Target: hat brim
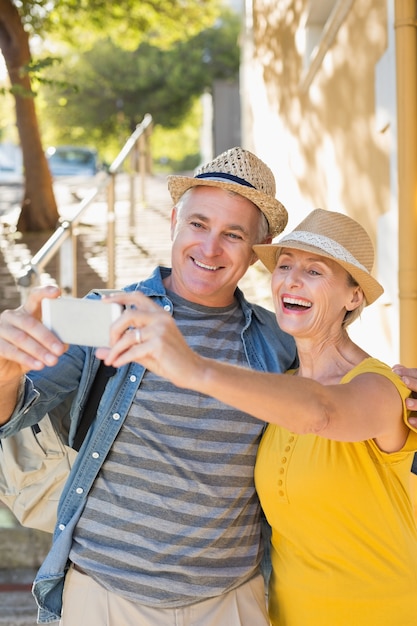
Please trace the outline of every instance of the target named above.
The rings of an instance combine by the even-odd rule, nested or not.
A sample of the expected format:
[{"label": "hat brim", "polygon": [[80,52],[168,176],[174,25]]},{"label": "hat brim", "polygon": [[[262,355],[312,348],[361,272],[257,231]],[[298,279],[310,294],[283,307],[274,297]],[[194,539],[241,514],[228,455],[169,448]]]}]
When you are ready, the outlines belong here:
[{"label": "hat brim", "polygon": [[315,254],[332,260],[344,268],[355,280],[363,290],[367,306],[372,303],[381,296],[384,291],[382,286],[372,275],[350,263],[344,261],[327,254],[320,248],[288,239],[282,244],[261,244],[253,246],[255,252],[259,259],[271,273],[274,272],[279,254],[283,248],[287,248],[310,252]]},{"label": "hat brim", "polygon": [[279,234],[285,229],[288,219],[288,214],[286,209],[282,203],[266,194],[251,187],[232,182],[226,182],[204,178],[200,179],[191,177],[172,175],[168,177],[168,188],[175,205],[186,191],[192,187],[201,186],[217,187],[235,193],[248,199],[254,203],[262,212],[265,216],[269,225],[270,235],[274,237]]}]

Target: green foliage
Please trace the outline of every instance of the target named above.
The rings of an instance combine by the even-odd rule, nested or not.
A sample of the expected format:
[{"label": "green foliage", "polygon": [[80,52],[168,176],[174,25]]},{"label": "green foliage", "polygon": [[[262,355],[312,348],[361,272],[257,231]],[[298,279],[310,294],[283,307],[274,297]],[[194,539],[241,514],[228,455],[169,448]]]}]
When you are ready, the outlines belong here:
[{"label": "green foliage", "polygon": [[16,129],[13,99],[8,89],[2,93],[0,88],[0,142],[7,142],[18,143],[17,129]]},{"label": "green foliage", "polygon": [[[14,94],[29,97],[38,96],[36,104],[45,145],[60,143],[95,145],[109,162],[147,111],[152,114],[155,126],[154,135],[158,162],[159,142],[165,145],[159,156],[172,167],[191,169],[198,159],[198,134],[200,122],[196,122],[195,104],[202,93],[211,89],[214,79],[234,79],[238,75],[240,18],[231,12],[221,11],[223,0],[122,0],[110,3],[104,0],[13,0],[27,31],[44,39],[42,54],[20,71],[30,76],[31,92]],[[191,154],[191,164],[183,163],[183,157]],[[1,99],[6,97],[8,89],[1,88]],[[170,138],[168,148],[164,133]],[[39,37],[35,41],[39,50]]]},{"label": "green foliage", "polygon": [[18,84],[11,87],[4,87],[0,89],[1,94],[9,93],[24,98],[33,98],[37,91],[36,87],[40,85],[52,85],[54,88],[78,90],[76,85],[70,85],[66,82],[55,78],[49,78],[47,70],[53,66],[61,63],[61,59],[58,57],[46,56],[46,57],[32,61],[27,65],[21,67],[19,73],[20,77],[28,76],[30,79],[30,90]]},{"label": "green foliage", "polygon": [[161,126],[156,126],[151,138],[151,146],[155,170],[162,171],[169,173],[190,170],[194,170],[200,162],[200,130],[202,123],[202,113],[201,98],[196,98],[190,110],[181,124],[175,128],[166,129]]},{"label": "green foliage", "polygon": [[218,0],[119,0],[112,2],[105,0],[61,0],[53,2],[49,0],[16,0],[15,2],[26,28],[32,33],[54,35],[59,41],[66,41],[84,48],[89,46],[98,35],[108,34],[123,47],[136,48],[143,37],[150,37],[154,40],[167,45],[175,40],[192,36],[198,31],[212,23],[219,11]]},{"label": "green foliage", "polygon": [[53,6],[50,0],[15,0],[13,3],[17,8],[21,17],[22,22],[24,25],[26,30],[33,34],[37,34],[42,33],[45,29],[45,25],[52,7]]},{"label": "green foliage", "polygon": [[[187,40],[174,42],[169,48],[162,48],[145,41],[132,51],[118,45],[109,37],[98,41],[87,51],[80,53],[68,50],[60,67],[51,68],[47,79],[52,84],[43,86],[42,92],[47,110],[47,123],[54,125],[57,130],[56,136],[59,143],[93,143],[102,148],[118,141],[120,145],[130,134],[146,113],[151,113],[155,124],[168,129],[177,128],[185,120],[197,97],[211,88],[215,79],[236,79],[239,68],[239,53],[238,38],[240,30],[240,18],[233,13],[224,13],[214,26],[203,30]],[[66,85],[61,88],[55,80]]]}]

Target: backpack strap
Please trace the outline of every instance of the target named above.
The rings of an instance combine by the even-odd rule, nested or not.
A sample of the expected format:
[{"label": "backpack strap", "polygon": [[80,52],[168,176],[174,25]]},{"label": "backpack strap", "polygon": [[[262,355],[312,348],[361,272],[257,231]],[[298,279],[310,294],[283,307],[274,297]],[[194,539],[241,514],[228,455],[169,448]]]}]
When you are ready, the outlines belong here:
[{"label": "backpack strap", "polygon": [[108,380],[115,374],[116,368],[110,366],[106,366],[101,360],[98,370],[94,379],[79,422],[72,447],[77,451],[79,451],[89,429],[96,416],[98,406]]}]

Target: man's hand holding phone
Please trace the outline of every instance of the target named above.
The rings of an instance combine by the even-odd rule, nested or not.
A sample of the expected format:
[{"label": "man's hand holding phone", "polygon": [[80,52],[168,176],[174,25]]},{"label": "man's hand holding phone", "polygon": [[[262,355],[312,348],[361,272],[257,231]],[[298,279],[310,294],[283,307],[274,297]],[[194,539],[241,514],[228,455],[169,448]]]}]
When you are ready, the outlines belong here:
[{"label": "man's hand holding phone", "polygon": [[67,297],[63,297],[55,299],[43,299],[42,304],[42,320],[46,327],[52,331],[63,343],[96,347],[110,347],[110,326],[116,321],[123,311],[123,307],[119,304],[106,299],[82,299]]},{"label": "man's hand holding phone", "polygon": [[13,310],[4,310],[0,316],[0,390],[2,398],[0,405],[0,423],[7,421],[14,407],[24,375],[30,370],[40,370],[47,366],[54,366],[67,348],[65,344],[58,340],[54,334],[49,331],[41,321],[41,301],[45,298],[55,299],[60,295],[60,290],[55,286],[46,286],[33,289],[24,304]]}]

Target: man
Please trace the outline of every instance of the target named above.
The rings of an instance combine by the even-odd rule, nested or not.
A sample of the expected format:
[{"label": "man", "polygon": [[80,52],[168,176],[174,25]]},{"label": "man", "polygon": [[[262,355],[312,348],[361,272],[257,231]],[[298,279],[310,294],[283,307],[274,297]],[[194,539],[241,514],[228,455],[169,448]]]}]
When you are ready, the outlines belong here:
[{"label": "man", "polygon": [[[163,626],[177,622],[185,626],[260,626],[269,624],[259,568],[262,555],[259,505],[253,484],[253,468],[262,426],[249,416],[199,394],[177,389],[133,362],[119,368],[106,386],[95,422],[82,447],[61,498],[53,545],[34,582],[40,622],[61,618],[61,626]],[[271,170],[252,153],[235,147],[199,169],[194,177],[170,176],[168,185],[175,205],[172,212],[172,269],[158,268],[148,280],[129,286],[119,298],[126,308],[116,325],[125,324],[120,340],[127,349],[140,339],[139,331],[131,328],[129,313],[135,305],[135,291],[141,291],[171,312],[190,345],[199,353],[260,370],[283,371],[294,365],[295,349],[292,340],[277,327],[274,314],[247,302],[236,284],[256,259],[251,245],[269,241],[286,226],[286,210],[275,198],[275,182]],[[21,428],[38,422],[46,412],[71,417],[69,441],[73,442],[78,419],[99,363],[92,348],[64,345],[40,323],[40,300],[59,296],[59,291],[50,287],[33,291],[24,307],[3,313],[0,319],[0,386],[3,399],[0,408],[0,438]]]}]

